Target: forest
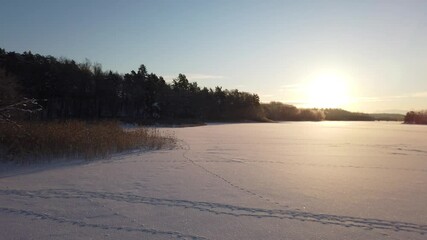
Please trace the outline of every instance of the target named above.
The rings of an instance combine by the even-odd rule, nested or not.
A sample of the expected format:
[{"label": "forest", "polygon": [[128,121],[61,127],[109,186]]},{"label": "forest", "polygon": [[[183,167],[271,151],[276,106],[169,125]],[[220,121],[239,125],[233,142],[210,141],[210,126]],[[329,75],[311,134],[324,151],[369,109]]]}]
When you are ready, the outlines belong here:
[{"label": "forest", "polygon": [[[316,121],[327,120],[362,121],[385,120],[400,120],[404,116],[378,115],[351,112],[340,109],[301,109],[294,106],[279,102],[261,103],[258,94],[243,92],[236,89],[230,90],[218,86],[213,89],[199,86],[196,82],[190,82],[184,74],[179,74],[170,84],[161,76],[149,72],[143,64],[136,70],[123,74],[111,71],[104,71],[99,63],[92,63],[88,60],[82,63],[78,63],[73,60],[31,53],[30,51],[21,53],[10,52],[0,48],[0,111],[2,119],[18,116],[27,120],[92,120],[113,119],[128,122],[134,122],[146,124],[161,123],[201,123],[211,121]],[[17,109],[21,110],[19,114],[13,113]],[[21,114],[30,112],[33,114]]]},{"label": "forest", "polygon": [[427,124],[427,110],[423,110],[425,111],[411,111],[406,114],[404,118],[404,123],[409,124]]},{"label": "forest", "polygon": [[[2,75],[3,95],[9,95],[5,98],[11,99],[14,95],[19,94],[27,98],[36,99],[42,110],[33,117],[41,120],[64,119],[83,119],[87,120],[108,119],[120,119],[126,121],[135,121],[144,123],[181,120],[190,121],[219,121],[262,120],[263,115],[260,106],[258,95],[236,90],[225,90],[220,87],[214,89],[198,86],[197,82],[190,82],[184,74],[180,74],[169,84],[161,77],[153,73],[149,73],[143,64],[138,69],[125,74],[103,70],[100,64],[93,64],[89,61],[82,63],[77,63],[73,60],[63,59],[26,52],[21,54],[0,49],[0,74]],[[6,93],[6,86],[11,86],[7,94]],[[4,98],[2,105],[6,105]]]}]

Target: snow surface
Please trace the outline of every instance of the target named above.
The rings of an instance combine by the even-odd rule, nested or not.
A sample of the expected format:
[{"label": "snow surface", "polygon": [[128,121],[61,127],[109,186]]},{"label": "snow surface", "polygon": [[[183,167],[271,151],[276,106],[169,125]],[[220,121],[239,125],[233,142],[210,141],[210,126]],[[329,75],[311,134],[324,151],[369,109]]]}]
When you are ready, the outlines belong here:
[{"label": "snow surface", "polygon": [[302,122],[296,123],[215,124],[199,127],[172,129],[179,140],[179,149],[140,153],[122,154],[112,158],[88,163],[76,161],[57,164],[40,164],[27,166],[1,165],[0,178],[0,239],[286,239],[427,239],[427,126],[411,126],[394,123],[374,122]]}]

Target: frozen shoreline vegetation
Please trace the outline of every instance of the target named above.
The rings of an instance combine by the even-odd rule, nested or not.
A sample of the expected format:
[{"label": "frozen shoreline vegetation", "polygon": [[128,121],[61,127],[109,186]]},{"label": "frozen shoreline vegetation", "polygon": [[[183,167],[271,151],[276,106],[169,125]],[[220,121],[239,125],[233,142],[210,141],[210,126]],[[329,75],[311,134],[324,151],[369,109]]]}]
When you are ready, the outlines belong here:
[{"label": "frozen shoreline vegetation", "polygon": [[176,139],[171,135],[166,135],[155,129],[138,127],[133,129],[125,129],[117,122],[112,121],[88,122],[73,120],[74,121],[56,122],[30,122],[2,123],[0,126],[0,147],[1,145],[0,159],[5,161],[10,160],[18,162],[47,161],[45,160],[82,158],[88,160],[96,158],[105,158],[112,154],[130,150],[141,149],[145,150],[158,149],[174,146]]}]

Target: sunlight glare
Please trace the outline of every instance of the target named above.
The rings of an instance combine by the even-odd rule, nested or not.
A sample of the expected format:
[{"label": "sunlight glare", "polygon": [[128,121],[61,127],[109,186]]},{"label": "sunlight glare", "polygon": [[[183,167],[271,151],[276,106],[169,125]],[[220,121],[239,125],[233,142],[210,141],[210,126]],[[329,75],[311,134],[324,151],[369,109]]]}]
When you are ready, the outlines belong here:
[{"label": "sunlight glare", "polygon": [[313,80],[307,85],[307,103],[308,107],[319,108],[337,108],[341,107],[349,102],[349,91],[347,83],[345,79],[337,75],[331,74],[323,74],[313,78]]}]

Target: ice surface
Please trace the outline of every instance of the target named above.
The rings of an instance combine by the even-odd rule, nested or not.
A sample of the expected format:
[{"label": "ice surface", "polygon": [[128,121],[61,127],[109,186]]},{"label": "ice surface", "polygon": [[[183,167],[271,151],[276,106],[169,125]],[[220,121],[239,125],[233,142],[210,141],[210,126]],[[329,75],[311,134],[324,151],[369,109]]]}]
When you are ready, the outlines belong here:
[{"label": "ice surface", "polygon": [[0,173],[0,239],[363,239],[427,239],[427,126],[411,126],[394,123],[374,122],[303,122],[295,123],[214,124],[200,127],[173,129],[179,140],[179,149],[121,155],[108,159],[87,163],[77,161],[66,164],[42,164],[19,167],[3,164]]}]

